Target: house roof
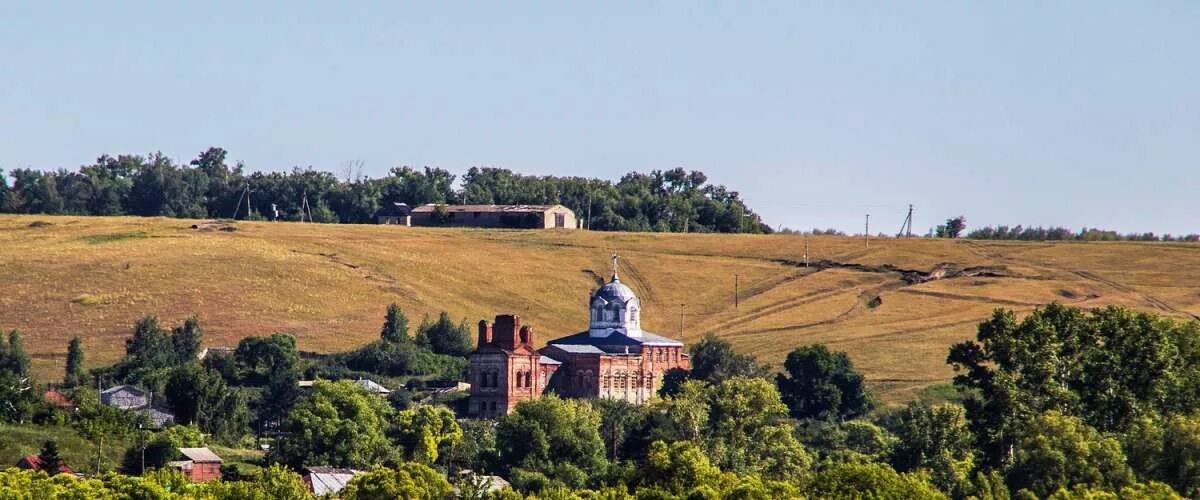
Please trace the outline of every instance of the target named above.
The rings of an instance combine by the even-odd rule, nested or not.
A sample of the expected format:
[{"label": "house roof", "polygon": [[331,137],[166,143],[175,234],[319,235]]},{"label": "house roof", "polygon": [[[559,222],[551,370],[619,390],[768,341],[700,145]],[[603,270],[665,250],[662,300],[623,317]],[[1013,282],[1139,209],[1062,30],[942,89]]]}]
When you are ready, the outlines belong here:
[{"label": "house roof", "polygon": [[380,384],[379,384],[369,379],[358,379],[354,381],[354,383],[369,392],[380,394],[388,394],[392,392]]},{"label": "house roof", "polygon": [[128,392],[139,396],[143,396],[147,395],[147,392],[141,389],[131,385],[117,385],[101,391],[101,395],[108,395],[123,392]]},{"label": "house roof", "polygon": [[189,459],[194,462],[223,462],[222,459],[206,447],[199,448],[179,448],[179,452]]},{"label": "house roof", "polygon": [[[38,455],[25,455],[17,464],[18,467],[34,470],[41,470],[43,463],[41,457]],[[60,460],[59,463],[59,473],[74,474],[74,471],[64,461]]]},{"label": "house roof", "polygon": [[377,216],[406,216],[413,210],[405,203],[394,202],[392,203],[387,203],[381,204],[380,209],[374,214]]},{"label": "house roof", "polygon": [[322,466],[313,466],[307,468],[308,472],[305,477],[314,495],[321,496],[339,493],[354,476],[362,473],[361,471],[350,469],[346,469]]},{"label": "house roof", "polygon": [[70,398],[61,392],[55,389],[49,389],[43,393],[43,398],[46,403],[59,408],[71,408],[74,406]]},{"label": "house roof", "polygon": [[539,359],[539,364],[561,365],[562,363],[549,357],[542,355]]},{"label": "house roof", "polygon": [[[448,213],[476,212],[497,213],[542,213],[557,207],[562,207],[562,205],[443,205]],[[437,204],[425,204],[412,209],[412,213],[430,213],[435,211],[439,205]]]},{"label": "house roof", "polygon": [[161,428],[175,423],[175,417],[173,413],[153,407],[145,407],[137,411],[145,414],[155,428]]}]

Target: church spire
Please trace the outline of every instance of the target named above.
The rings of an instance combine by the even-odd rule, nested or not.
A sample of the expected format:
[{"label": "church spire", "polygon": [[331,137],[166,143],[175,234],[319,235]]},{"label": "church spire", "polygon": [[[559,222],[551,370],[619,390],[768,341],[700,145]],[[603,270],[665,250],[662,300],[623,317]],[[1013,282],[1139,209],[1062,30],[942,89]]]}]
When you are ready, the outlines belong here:
[{"label": "church spire", "polygon": [[612,282],[619,282],[618,269],[618,262],[619,256],[615,251],[612,255]]}]

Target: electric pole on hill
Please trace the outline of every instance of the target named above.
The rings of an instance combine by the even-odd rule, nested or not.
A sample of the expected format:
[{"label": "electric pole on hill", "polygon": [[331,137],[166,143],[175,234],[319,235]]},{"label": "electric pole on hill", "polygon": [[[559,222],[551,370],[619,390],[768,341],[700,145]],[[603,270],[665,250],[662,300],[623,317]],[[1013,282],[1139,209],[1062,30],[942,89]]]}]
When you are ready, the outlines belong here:
[{"label": "electric pole on hill", "polygon": [[901,227],[899,232],[897,233],[897,237],[902,237],[912,238],[911,228],[912,230],[913,204],[909,204],[908,208],[908,212],[906,217]]},{"label": "electric pole on hill", "polygon": [[869,219],[870,215],[866,214],[865,230],[864,235],[864,240],[865,248],[869,248]]},{"label": "electric pole on hill", "polygon": [[739,276],[736,272],[734,275],[735,279],[735,291],[734,295],[735,303],[735,309],[739,308]]}]

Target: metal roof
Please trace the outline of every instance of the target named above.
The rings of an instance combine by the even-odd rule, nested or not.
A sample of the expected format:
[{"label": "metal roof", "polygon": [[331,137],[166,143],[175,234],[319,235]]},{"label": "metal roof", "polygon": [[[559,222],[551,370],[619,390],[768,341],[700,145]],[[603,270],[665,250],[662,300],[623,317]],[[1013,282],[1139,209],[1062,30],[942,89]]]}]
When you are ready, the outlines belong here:
[{"label": "metal roof", "polygon": [[[448,213],[477,212],[482,212],[491,213],[495,212],[504,213],[542,213],[562,205],[443,205]],[[435,211],[439,204],[427,204],[416,207],[412,209],[412,213],[426,213]]]},{"label": "metal roof", "polygon": [[308,467],[309,473],[307,477],[312,489],[313,494],[317,496],[331,495],[339,493],[355,475],[362,474],[362,472],[357,470],[318,466]]},{"label": "metal roof", "polygon": [[641,336],[628,336],[613,328],[605,337],[594,337],[587,331],[563,337],[549,341],[548,344],[557,346],[568,345],[586,345],[611,348],[618,347],[644,345],[667,346],[682,346],[683,342],[642,330]]},{"label": "metal roof", "polygon": [[222,459],[206,447],[200,448],[179,448],[180,453],[187,457],[189,459],[194,462],[222,462]]},{"label": "metal roof", "polygon": [[558,344],[552,342],[549,344],[566,352],[574,354],[604,354],[604,351],[592,345],[568,344]]},{"label": "metal roof", "polygon": [[546,364],[561,365],[562,363],[549,357],[542,355],[539,359],[539,364]]}]

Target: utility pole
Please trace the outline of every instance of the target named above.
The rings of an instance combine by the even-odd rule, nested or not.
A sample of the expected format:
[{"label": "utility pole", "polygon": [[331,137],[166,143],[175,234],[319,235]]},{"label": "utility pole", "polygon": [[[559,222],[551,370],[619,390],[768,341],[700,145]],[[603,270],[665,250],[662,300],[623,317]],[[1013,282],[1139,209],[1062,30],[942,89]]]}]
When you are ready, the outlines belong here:
[{"label": "utility pole", "polygon": [[869,219],[870,215],[866,214],[865,230],[864,235],[865,248],[869,248]]},{"label": "utility pole", "polygon": [[680,340],[682,341],[684,337],[684,312],[685,304],[681,302],[680,307]]},{"label": "utility pole", "polygon": [[734,296],[735,302],[735,309],[738,309],[739,305],[739,276],[736,272],[734,275],[735,279],[735,292]]},{"label": "utility pole", "polygon": [[585,230],[590,230],[590,223],[592,215],[592,193],[593,192],[589,191],[588,196],[587,217],[585,223]]},{"label": "utility pole", "polygon": [[803,253],[804,260],[804,264],[805,268],[809,268],[809,251],[808,236],[806,233],[804,236],[804,255]]}]

